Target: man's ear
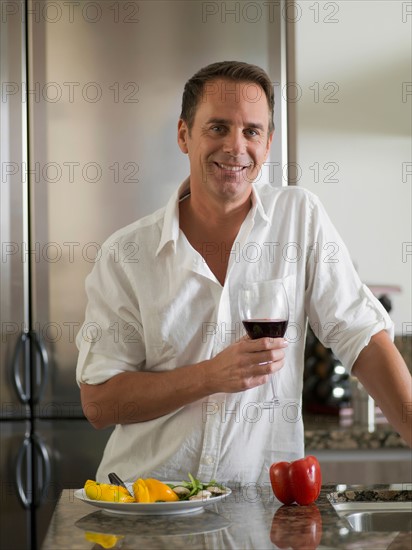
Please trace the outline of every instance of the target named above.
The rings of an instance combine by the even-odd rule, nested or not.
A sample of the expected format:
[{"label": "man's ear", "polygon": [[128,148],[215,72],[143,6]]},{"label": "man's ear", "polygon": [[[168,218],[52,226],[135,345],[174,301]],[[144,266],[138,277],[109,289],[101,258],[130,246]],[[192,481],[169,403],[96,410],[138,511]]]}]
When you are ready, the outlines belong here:
[{"label": "man's ear", "polygon": [[178,129],[177,138],[178,144],[182,152],[186,154],[188,153],[188,148],[187,143],[189,135],[189,130],[186,123],[183,119],[179,119],[178,124]]}]

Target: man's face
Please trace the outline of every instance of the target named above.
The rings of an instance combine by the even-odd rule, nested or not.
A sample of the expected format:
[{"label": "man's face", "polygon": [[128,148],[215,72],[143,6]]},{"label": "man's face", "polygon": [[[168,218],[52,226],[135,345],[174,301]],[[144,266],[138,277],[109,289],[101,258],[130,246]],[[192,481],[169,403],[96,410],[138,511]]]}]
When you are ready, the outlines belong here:
[{"label": "man's face", "polygon": [[185,122],[180,119],[178,130],[178,142],[182,151],[188,154],[190,163],[190,179],[192,192],[200,192],[204,198],[211,197],[227,202],[237,202],[249,196],[252,182],[257,176],[262,165],[267,157],[272,139],[268,132],[269,120],[269,109],[265,93],[261,87],[251,82],[234,82],[227,80],[217,80],[207,83],[197,108],[193,125],[190,132]]}]

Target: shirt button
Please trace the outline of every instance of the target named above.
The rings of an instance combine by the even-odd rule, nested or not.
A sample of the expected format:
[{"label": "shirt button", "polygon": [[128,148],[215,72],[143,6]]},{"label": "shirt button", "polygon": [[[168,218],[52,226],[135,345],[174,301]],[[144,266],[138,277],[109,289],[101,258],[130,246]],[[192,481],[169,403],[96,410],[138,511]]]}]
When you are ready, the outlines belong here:
[{"label": "shirt button", "polygon": [[215,461],[213,457],[209,455],[205,457],[205,463],[209,465],[213,464]]}]

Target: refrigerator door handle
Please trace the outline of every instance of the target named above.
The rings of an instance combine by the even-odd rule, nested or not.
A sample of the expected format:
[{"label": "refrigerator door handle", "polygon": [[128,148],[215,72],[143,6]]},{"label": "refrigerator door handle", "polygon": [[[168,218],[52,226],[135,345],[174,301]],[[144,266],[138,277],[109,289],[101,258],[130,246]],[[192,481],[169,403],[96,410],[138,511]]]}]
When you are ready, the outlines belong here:
[{"label": "refrigerator door handle", "polygon": [[47,351],[42,339],[36,332],[32,331],[30,334],[31,341],[33,342],[34,358],[33,362],[35,367],[32,397],[33,404],[38,404],[42,397],[47,383],[49,371],[49,359]]},{"label": "refrigerator door handle", "polygon": [[[23,331],[16,345],[11,367],[12,377],[13,383],[18,397],[23,404],[28,404],[30,399],[30,375],[27,366],[27,359],[29,355],[30,337],[28,333],[24,332]],[[24,380],[22,380],[20,365],[21,356],[23,357],[24,365]]]},{"label": "refrigerator door handle", "polygon": [[[27,436],[23,441],[19,449],[16,462],[16,480],[18,495],[20,500],[22,504],[25,509],[29,509],[32,503],[31,491],[28,488],[27,495],[24,488],[23,478],[24,458],[30,453],[31,449],[30,439]],[[26,479],[28,487],[30,487],[29,479]],[[31,476],[29,472],[26,467],[27,476]],[[30,457],[27,458],[26,465],[30,458]]]},{"label": "refrigerator door handle", "polygon": [[38,465],[37,458],[38,456],[40,459],[41,465],[37,471],[34,490],[34,506],[39,507],[45,500],[49,490],[51,478],[51,463],[49,454],[45,444],[37,435],[33,435],[33,443],[35,459],[35,464]]}]

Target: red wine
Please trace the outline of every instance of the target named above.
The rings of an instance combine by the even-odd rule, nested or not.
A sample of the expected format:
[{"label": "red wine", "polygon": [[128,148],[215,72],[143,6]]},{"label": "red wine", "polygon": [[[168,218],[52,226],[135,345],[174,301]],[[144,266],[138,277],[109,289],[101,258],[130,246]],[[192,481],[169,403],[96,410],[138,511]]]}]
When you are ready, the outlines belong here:
[{"label": "red wine", "polygon": [[288,320],[274,319],[249,319],[247,320],[243,320],[243,324],[248,334],[251,339],[256,339],[265,337],[278,338],[283,337],[286,331],[288,324]]}]

